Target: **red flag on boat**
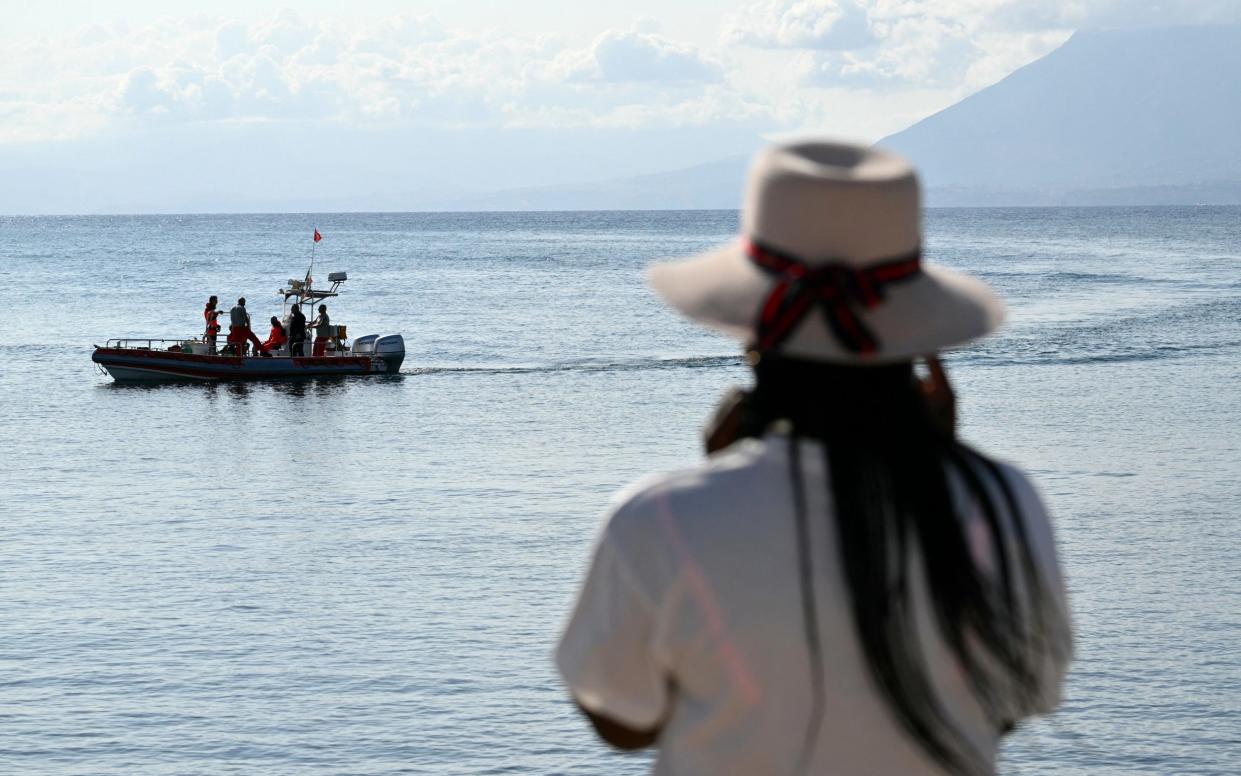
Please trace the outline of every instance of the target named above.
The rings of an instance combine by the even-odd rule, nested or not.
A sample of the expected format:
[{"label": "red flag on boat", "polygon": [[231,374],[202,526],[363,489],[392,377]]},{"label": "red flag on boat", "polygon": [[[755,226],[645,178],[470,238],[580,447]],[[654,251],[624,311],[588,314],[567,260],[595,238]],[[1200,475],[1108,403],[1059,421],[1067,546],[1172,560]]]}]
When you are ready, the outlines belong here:
[{"label": "red flag on boat", "polygon": [[322,239],[321,235],[317,229],[314,230],[313,240],[317,243]]}]

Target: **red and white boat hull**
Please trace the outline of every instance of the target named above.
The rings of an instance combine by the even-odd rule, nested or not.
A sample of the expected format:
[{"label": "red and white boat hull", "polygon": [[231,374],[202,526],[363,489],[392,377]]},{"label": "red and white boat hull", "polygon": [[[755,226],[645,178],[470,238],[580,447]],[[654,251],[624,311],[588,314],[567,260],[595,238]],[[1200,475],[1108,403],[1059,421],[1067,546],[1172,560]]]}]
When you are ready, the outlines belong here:
[{"label": "red and white boat hull", "polygon": [[377,352],[321,357],[241,357],[221,355],[203,355],[170,351],[127,348],[96,348],[91,359],[103,368],[118,382],[156,382],[174,380],[275,380],[328,376],[397,374],[404,359],[403,344],[400,351]]}]

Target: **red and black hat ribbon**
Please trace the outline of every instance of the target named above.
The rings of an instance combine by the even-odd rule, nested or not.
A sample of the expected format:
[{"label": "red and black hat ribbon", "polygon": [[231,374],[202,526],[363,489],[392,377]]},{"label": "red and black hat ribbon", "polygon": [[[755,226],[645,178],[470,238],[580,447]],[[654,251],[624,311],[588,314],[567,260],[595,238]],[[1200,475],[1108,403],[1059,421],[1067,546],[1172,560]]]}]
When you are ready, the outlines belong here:
[{"label": "red and black hat ribbon", "polygon": [[883,301],[885,286],[917,276],[921,271],[921,250],[859,269],[836,261],[811,266],[798,258],[750,239],[742,239],[746,254],[757,266],[777,279],[759,314],[756,348],[760,353],[772,351],[783,343],[813,307],[818,306],[836,338],[846,350],[863,356],[874,355],[882,345],[857,314],[857,308],[873,309]]}]

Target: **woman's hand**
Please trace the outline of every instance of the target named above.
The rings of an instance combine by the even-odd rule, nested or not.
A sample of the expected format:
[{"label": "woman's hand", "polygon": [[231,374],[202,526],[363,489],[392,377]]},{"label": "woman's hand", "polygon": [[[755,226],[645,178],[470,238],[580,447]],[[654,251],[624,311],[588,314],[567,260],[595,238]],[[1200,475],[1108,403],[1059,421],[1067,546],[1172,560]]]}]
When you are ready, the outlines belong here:
[{"label": "woman's hand", "polygon": [[938,356],[930,355],[925,358],[928,373],[926,377],[918,377],[919,386],[926,401],[928,411],[933,422],[941,431],[950,436],[955,436],[957,418],[955,393]]},{"label": "woman's hand", "polygon": [[703,431],[703,439],[706,452],[710,454],[726,448],[741,437],[743,421],[748,395],[744,390],[734,387],[729,390],[720,401]]}]

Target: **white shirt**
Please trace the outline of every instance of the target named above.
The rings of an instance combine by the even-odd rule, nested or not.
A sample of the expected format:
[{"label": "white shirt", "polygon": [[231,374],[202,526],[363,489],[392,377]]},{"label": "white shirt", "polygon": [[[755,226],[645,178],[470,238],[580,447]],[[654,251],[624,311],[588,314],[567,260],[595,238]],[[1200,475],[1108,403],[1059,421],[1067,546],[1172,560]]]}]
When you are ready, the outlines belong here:
[{"label": "white shirt", "polygon": [[318,316],[312,324],[315,328],[317,337],[322,338],[328,338],[332,336],[333,332],[330,323],[330,318],[326,312],[320,312]]},{"label": "white shirt", "polygon": [[[804,630],[795,516],[790,479],[788,437],[772,434],[761,440],[744,440],[695,469],[641,481],[620,494],[597,542],[594,559],[556,654],[557,664],[574,697],[589,710],[637,730],[662,725],[655,774],[777,776],[794,773],[812,710],[810,659]],[[822,445],[803,439],[800,450],[813,561],[813,576],[825,682],[822,720],[808,774],[944,774],[900,726],[873,685],[854,628],[827,488],[827,464]],[[999,737],[971,693],[964,675],[934,625],[925,593],[915,584],[915,613],[933,685],[948,711],[980,752],[993,760]],[[1010,466],[1001,467],[1024,514],[1036,564],[1055,595],[1052,617],[1065,645],[1068,641],[1068,612],[1051,529],[1041,502],[1026,478]],[[1032,708],[1010,708],[1012,720],[1056,707],[1068,659],[1043,661],[1040,696]],[[976,507],[964,510],[971,531],[987,530]]]}]

